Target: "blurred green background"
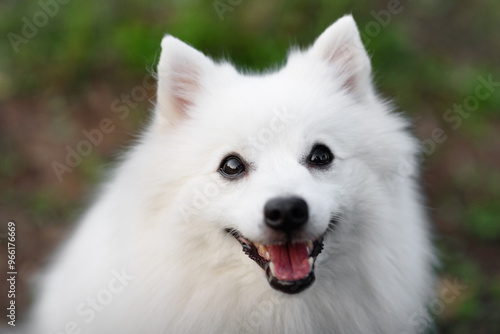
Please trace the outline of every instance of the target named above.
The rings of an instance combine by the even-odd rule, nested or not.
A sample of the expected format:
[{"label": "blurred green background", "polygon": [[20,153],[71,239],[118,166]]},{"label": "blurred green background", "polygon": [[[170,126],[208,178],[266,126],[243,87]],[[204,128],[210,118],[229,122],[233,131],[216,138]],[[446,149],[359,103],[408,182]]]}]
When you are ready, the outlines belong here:
[{"label": "blurred green background", "polygon": [[[18,232],[18,313],[26,310],[30,300],[30,285],[37,270],[46,263],[49,255],[64,238],[122,148],[131,143],[147,119],[156,92],[142,83],[156,66],[162,36],[168,32],[216,58],[228,57],[242,68],[260,70],[283,62],[290,44],[309,45],[329,24],[347,12],[354,15],[372,59],[376,83],[383,95],[389,97],[415,121],[415,132],[423,141],[430,139],[435,128],[442,128],[447,139],[423,155],[423,177],[442,265],[438,270],[441,283],[456,281],[468,287],[451,302],[438,298],[443,286],[437,286],[438,297],[430,307],[441,333],[500,333],[500,86],[493,87],[490,96],[473,105],[476,88],[481,85],[480,77],[500,82],[500,1],[402,0],[398,7],[396,0],[356,1],[292,1],[236,0],[208,1],[71,1],[55,6],[53,0],[44,0],[48,7],[34,1],[1,0],[0,5],[0,220],[0,243],[6,244],[6,221],[16,220]],[[75,148],[85,137],[82,131],[96,129],[103,118],[109,118],[115,126],[80,164],[59,181],[51,165],[55,160],[64,163],[68,147]],[[448,109],[469,102],[470,113],[460,117],[461,124],[444,120]],[[128,106],[129,114],[125,118],[113,112],[113,104],[123,106],[134,92],[136,97]],[[137,98],[137,93],[146,91],[148,98]],[[0,258],[6,258],[6,248],[1,246]],[[6,273],[5,261],[1,261],[0,272]],[[6,307],[6,298],[1,297],[0,308]],[[7,290],[2,278],[1,295]]]}]

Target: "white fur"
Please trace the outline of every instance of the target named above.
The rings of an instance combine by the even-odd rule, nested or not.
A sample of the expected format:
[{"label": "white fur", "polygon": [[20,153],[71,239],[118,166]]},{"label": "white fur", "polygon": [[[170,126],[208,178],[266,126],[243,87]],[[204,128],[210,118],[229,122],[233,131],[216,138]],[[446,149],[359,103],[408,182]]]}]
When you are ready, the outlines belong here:
[{"label": "white fur", "polygon": [[[140,142],[130,151],[46,274],[31,319],[29,333],[62,333],[69,322],[76,322],[82,333],[301,333],[417,333],[423,329],[415,326],[415,316],[422,314],[433,290],[433,252],[427,229],[428,219],[423,208],[418,181],[400,174],[400,160],[414,157],[418,150],[417,141],[408,133],[406,120],[390,111],[390,106],[375,95],[370,78],[370,64],[352,17],[346,15],[325,31],[310,49],[293,51],[283,69],[263,74],[240,74],[228,63],[216,63],[172,36],[164,37],[158,71],[159,80],[158,99],[154,119]],[[326,232],[331,214],[340,214],[339,224],[325,235],[325,247],[316,264],[316,281],[311,287],[296,295],[288,295],[272,289],[267,282],[263,270],[244,254],[239,243],[223,229],[227,227],[235,228],[252,241],[269,242],[271,238],[263,222],[263,207],[268,199],[284,195],[302,196],[310,207],[310,218],[304,236],[312,239]],[[108,287],[114,271],[124,271],[135,278],[88,323],[76,310],[90,296],[95,296]],[[221,160],[234,151],[250,163],[248,175],[237,181],[226,181],[217,171]],[[318,141],[328,145],[335,156],[333,167],[325,171],[310,170],[301,161]]]}]

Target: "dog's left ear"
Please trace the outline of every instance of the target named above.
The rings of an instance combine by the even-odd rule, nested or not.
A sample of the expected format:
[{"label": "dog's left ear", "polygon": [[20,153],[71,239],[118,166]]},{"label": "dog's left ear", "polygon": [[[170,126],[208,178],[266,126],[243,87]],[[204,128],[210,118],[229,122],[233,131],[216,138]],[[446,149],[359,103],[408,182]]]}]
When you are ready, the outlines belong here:
[{"label": "dog's left ear", "polygon": [[168,124],[174,124],[183,119],[189,117],[191,112],[209,85],[208,81],[212,78],[216,65],[212,60],[197,50],[176,38],[166,34],[161,43],[162,50],[158,67],[157,114],[155,115],[157,123],[161,126]]},{"label": "dog's left ear", "polygon": [[362,98],[368,91],[371,91],[371,66],[369,57],[362,43],[358,29],[354,20],[350,14],[337,20],[320,35],[309,50],[311,54],[322,59],[331,65],[337,67],[340,78],[344,81],[343,86],[357,96]]}]

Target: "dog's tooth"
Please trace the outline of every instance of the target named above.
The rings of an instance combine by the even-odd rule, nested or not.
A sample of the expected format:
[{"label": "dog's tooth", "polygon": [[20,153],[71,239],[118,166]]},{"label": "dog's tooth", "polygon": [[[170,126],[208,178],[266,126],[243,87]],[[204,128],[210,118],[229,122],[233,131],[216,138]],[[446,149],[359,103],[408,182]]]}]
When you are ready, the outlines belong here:
[{"label": "dog's tooth", "polygon": [[309,256],[312,252],[313,248],[313,242],[311,241],[307,241],[306,245],[306,249],[308,253]]},{"label": "dog's tooth", "polygon": [[256,248],[258,248],[258,252],[260,256],[267,259],[266,257],[266,253],[268,253],[267,247],[261,244],[258,244],[260,245]]},{"label": "dog's tooth", "polygon": [[264,258],[269,261],[270,259],[270,255],[268,251],[266,251]]},{"label": "dog's tooth", "polygon": [[276,276],[275,271],[275,266],[273,262],[270,262],[269,265],[270,270],[272,275],[275,276]]},{"label": "dog's tooth", "polygon": [[309,266],[310,270],[312,270],[314,262],[314,259],[311,257],[310,256],[308,260],[309,262]]}]

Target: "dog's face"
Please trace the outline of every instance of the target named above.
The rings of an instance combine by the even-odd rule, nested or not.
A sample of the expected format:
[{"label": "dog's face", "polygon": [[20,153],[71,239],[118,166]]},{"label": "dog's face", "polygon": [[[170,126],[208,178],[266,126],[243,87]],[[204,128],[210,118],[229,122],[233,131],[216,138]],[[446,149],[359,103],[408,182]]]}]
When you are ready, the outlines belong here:
[{"label": "dog's face", "polygon": [[185,180],[186,196],[184,202],[189,202],[189,220],[203,221],[229,238],[236,237],[246,254],[264,269],[271,287],[287,293],[298,293],[314,283],[314,262],[324,246],[324,237],[347,218],[361,204],[375,207],[379,203],[370,190],[382,187],[381,183],[386,174],[397,173],[396,157],[413,145],[409,138],[403,137],[396,143],[388,139],[383,133],[401,130],[403,122],[385,111],[386,107],[377,100],[371,85],[369,59],[361,43],[356,26],[351,17],[344,17],[327,29],[308,50],[291,54],[285,67],[276,72],[262,75],[241,75],[228,64],[216,64],[202,54],[168,35],[162,43],[163,50],[159,66],[158,111],[155,122],[155,131],[168,134],[170,159],[174,159],[178,180]]}]

